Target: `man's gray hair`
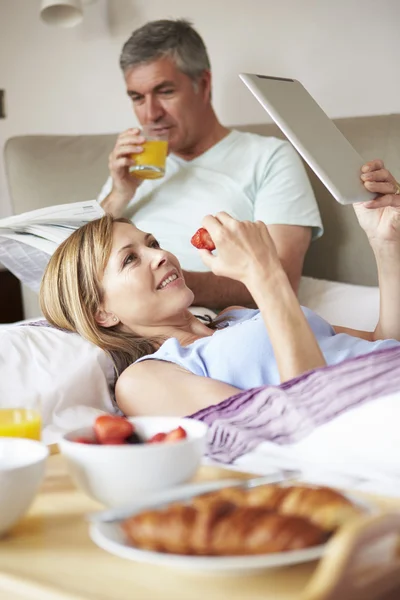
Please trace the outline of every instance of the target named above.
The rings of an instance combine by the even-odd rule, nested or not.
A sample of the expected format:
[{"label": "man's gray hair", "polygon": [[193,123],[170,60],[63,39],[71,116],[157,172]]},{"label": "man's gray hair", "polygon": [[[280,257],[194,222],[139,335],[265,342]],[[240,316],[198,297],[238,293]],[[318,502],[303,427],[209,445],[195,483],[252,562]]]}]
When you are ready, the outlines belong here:
[{"label": "man's gray hair", "polygon": [[152,62],[164,57],[171,57],[178,69],[195,81],[200,77],[203,71],[210,69],[210,62],[205,45],[201,37],[192,26],[190,22],[184,19],[175,20],[159,20],[149,22],[140,28],[134,31],[123,47],[120,58],[120,67],[124,73],[133,67]]}]

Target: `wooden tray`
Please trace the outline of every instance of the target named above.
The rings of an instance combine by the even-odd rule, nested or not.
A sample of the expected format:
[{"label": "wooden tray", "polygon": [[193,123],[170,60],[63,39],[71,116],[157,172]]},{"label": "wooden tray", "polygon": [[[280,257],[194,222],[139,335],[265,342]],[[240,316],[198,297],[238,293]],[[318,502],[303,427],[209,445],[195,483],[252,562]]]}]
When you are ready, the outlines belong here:
[{"label": "wooden tray", "polygon": [[[0,540],[0,600],[162,600],[294,600],[349,600],[381,598],[386,591],[393,590],[392,599],[400,598],[400,558],[395,546],[400,535],[400,513],[394,511],[400,507],[400,501],[391,501],[380,498],[368,498],[386,510],[386,514],[361,519],[337,534],[329,544],[329,554],[319,563],[307,564],[272,570],[256,576],[246,577],[233,577],[194,574],[136,563],[115,557],[96,547],[88,537],[88,525],[84,519],[84,513],[102,508],[74,487],[61,455],[53,455],[48,459],[47,475],[41,490],[28,514],[7,537]],[[195,479],[204,480],[237,477],[243,478],[247,475],[213,467],[202,467]]]}]

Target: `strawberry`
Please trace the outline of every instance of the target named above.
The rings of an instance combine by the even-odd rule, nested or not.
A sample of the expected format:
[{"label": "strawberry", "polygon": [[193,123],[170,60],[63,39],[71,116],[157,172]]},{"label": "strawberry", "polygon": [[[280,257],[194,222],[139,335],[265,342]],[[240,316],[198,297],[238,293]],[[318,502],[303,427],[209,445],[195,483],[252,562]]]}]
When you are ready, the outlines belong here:
[{"label": "strawberry", "polygon": [[168,434],[161,432],[152,436],[147,442],[148,443],[159,443],[164,441]]},{"label": "strawberry", "polygon": [[166,436],[164,440],[166,442],[174,442],[182,440],[187,438],[187,434],[184,428],[180,426],[166,434]]},{"label": "strawberry", "polygon": [[215,250],[215,245],[210,235],[206,229],[200,227],[196,232],[191,239],[191,244],[198,249],[205,249],[211,251]]},{"label": "strawberry", "polygon": [[97,441],[102,444],[111,444],[115,445],[124,443],[127,437],[129,437],[134,431],[133,425],[124,417],[109,415],[102,415],[96,418],[94,426],[94,430]]},{"label": "strawberry", "polygon": [[87,444],[92,445],[96,444],[97,443],[93,440],[89,438],[81,437],[79,437],[75,439],[72,441],[79,443]]}]

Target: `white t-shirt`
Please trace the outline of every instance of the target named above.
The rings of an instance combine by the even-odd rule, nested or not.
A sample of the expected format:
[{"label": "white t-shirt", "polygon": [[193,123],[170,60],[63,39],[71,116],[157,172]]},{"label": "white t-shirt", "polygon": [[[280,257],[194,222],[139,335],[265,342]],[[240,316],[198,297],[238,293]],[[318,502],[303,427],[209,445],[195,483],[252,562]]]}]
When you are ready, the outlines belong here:
[{"label": "white t-shirt", "polygon": [[[167,157],[165,176],[161,179],[143,181],[127,208],[126,214],[140,230],[154,234],[162,246],[177,256],[183,268],[192,271],[206,271],[207,267],[202,262],[197,251],[190,243],[190,238],[200,226],[204,215],[225,211],[239,220],[260,220],[268,224],[282,224],[312,226],[314,239],[322,235],[323,229],[317,203],[300,157],[289,143],[273,137],[265,137],[250,133],[232,130],[227,136],[200,156],[190,161],[186,161],[172,154]],[[112,182],[109,177],[98,198],[99,203],[111,192]]]}]

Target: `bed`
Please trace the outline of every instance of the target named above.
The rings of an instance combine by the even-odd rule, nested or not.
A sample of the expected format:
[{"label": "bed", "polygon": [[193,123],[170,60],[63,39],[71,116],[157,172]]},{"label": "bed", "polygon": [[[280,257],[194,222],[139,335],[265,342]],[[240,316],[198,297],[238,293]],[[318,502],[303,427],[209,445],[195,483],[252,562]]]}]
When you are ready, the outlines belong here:
[{"label": "bed", "polygon": [[[44,440],[50,443],[56,440],[62,431],[80,424],[87,425],[98,412],[116,410],[112,398],[114,375],[112,364],[101,351],[72,334],[55,331],[41,324],[37,296],[25,288],[23,292],[25,315],[30,322],[20,325],[4,325],[0,327],[0,358],[1,374],[0,395],[2,405],[28,405],[40,397],[44,422]],[[351,208],[338,205],[315,176],[308,172],[320,207],[325,229],[325,235],[314,243],[307,254],[299,295],[301,302],[334,324],[365,329],[373,329],[378,314],[379,298],[374,260],[368,244],[357,224]],[[12,205],[15,214],[54,204],[78,201],[95,197],[107,175],[107,157],[114,144],[116,134],[71,136],[53,135],[20,136],[9,139],[5,146],[4,160]],[[327,453],[332,452],[332,441],[343,435],[347,435],[340,448],[350,448],[356,422],[365,422],[363,443],[366,447],[378,414],[387,416],[390,422],[390,411],[397,410],[396,393],[391,400],[382,400],[381,409],[350,411],[320,429],[326,434],[316,434],[305,450],[293,448],[291,452],[263,444],[235,460],[231,467],[267,472],[279,465],[291,463],[303,452],[303,470],[308,466],[308,475],[320,480],[325,475],[323,465],[327,463]],[[366,159],[381,157],[396,176],[400,179],[400,114],[337,119],[335,124]],[[388,490],[400,495],[400,484],[393,470],[385,479],[379,467],[376,479],[357,476],[357,461],[354,453],[355,467],[347,474],[338,466],[327,478],[332,482],[335,477],[347,485],[382,486],[384,478]],[[273,125],[253,125],[239,129],[281,137],[281,132]],[[323,461],[309,462],[315,448],[321,449],[322,441],[327,442],[319,454]],[[377,441],[376,427],[373,436]]]}]

